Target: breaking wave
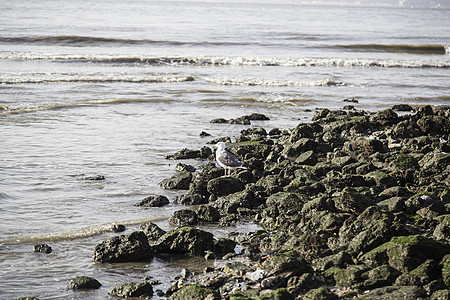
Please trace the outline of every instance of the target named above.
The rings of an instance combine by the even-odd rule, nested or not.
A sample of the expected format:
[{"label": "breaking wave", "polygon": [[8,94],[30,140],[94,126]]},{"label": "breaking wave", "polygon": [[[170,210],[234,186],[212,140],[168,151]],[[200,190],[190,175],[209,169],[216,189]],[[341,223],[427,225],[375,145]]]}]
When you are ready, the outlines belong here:
[{"label": "breaking wave", "polygon": [[189,81],[194,81],[194,77],[190,76],[171,75],[165,76],[144,76],[112,75],[103,75],[99,76],[95,75],[78,75],[72,76],[68,76],[54,77],[36,77],[28,78],[30,77],[21,78],[23,77],[11,78],[0,78],[0,84],[29,84],[52,83],[65,83],[74,82],[97,83],[101,82],[102,83],[129,82],[130,83],[173,83]]},{"label": "breaking wave", "polygon": [[309,81],[297,81],[279,80],[257,79],[230,78],[229,78],[208,78],[204,81],[220,85],[233,86],[257,86],[280,87],[316,87],[345,85],[345,83],[336,81],[334,79],[328,78],[323,80]]},{"label": "breaking wave", "polygon": [[450,61],[440,60],[395,60],[385,59],[345,58],[287,58],[265,57],[228,57],[224,56],[208,57],[151,57],[133,56],[129,57],[93,56],[59,55],[32,54],[24,53],[20,54],[14,53],[0,53],[0,59],[7,60],[44,60],[101,63],[132,64],[165,65],[190,65],[233,66],[255,66],[268,67],[272,66],[291,67],[363,67],[386,68],[450,68]]},{"label": "breaking wave", "polygon": [[121,222],[114,222],[98,225],[89,226],[81,229],[67,232],[46,234],[44,235],[40,235],[26,236],[0,240],[0,245],[10,244],[31,243],[42,242],[47,241],[70,240],[84,238],[102,234],[108,232],[113,232],[113,225],[117,224],[121,224],[125,226],[130,226],[137,225],[149,222],[161,221],[166,219],[169,217],[153,217],[151,218],[146,218],[134,220],[129,220]]},{"label": "breaking wave", "polygon": [[116,98],[118,99],[98,100],[81,102],[71,103],[47,103],[36,105],[30,104],[8,105],[0,105],[0,115],[8,115],[41,111],[57,110],[74,108],[81,107],[91,107],[103,105],[110,105],[128,103],[133,103],[152,102],[163,101],[168,102],[172,100],[149,98]]}]

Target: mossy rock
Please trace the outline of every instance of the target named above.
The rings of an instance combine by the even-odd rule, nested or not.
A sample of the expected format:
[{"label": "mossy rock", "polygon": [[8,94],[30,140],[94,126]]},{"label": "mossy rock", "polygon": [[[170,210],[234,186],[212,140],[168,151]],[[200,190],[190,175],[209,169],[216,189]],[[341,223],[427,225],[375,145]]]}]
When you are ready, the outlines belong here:
[{"label": "mossy rock", "polygon": [[417,160],[414,156],[406,154],[400,154],[395,157],[393,162],[396,167],[402,169],[415,169],[419,167],[418,161]]},{"label": "mossy rock", "polygon": [[147,282],[143,282],[141,283],[127,283],[121,284],[112,289],[109,293],[110,294],[114,296],[122,297],[126,298],[133,297],[151,297],[153,294],[153,289],[151,284]]},{"label": "mossy rock", "polygon": [[411,271],[428,259],[432,259],[439,261],[447,254],[450,252],[450,247],[447,243],[443,243],[432,239],[427,238],[421,235],[411,235],[409,236],[395,236],[389,242],[385,243],[380,246],[361,256],[360,260],[366,264],[373,267],[384,264],[388,264],[398,270],[405,272]]},{"label": "mossy rock", "polygon": [[299,260],[295,255],[295,253],[288,252],[284,253],[278,254],[267,259],[262,263],[262,268],[266,270],[271,274],[279,274],[285,272],[294,272],[294,275],[298,276],[302,274],[312,272],[312,270],[303,260]]},{"label": "mossy rock", "polygon": [[265,294],[258,297],[257,299],[260,300],[294,300],[294,298],[285,288],[281,288],[276,290]]},{"label": "mossy rock", "polygon": [[324,271],[324,275],[329,278],[333,278],[337,286],[344,287],[349,287],[362,281],[361,275],[368,271],[368,267],[364,265],[351,265],[346,268],[332,267]]},{"label": "mossy rock", "polygon": [[311,290],[303,296],[302,300],[336,300],[339,298],[336,294],[332,293],[329,289],[325,287],[321,287],[321,288]]},{"label": "mossy rock", "polygon": [[363,212],[367,208],[375,204],[372,200],[366,197],[355,189],[346,187],[342,192],[341,196],[339,198],[335,198],[334,200],[336,208],[344,212],[356,213],[359,214]]},{"label": "mossy rock", "polygon": [[368,290],[385,286],[391,285],[401,273],[397,270],[388,265],[382,265],[366,272],[361,275],[364,280],[365,281],[355,286],[355,287],[359,289]]},{"label": "mossy rock", "polygon": [[192,285],[186,286],[182,288],[173,294],[170,298],[172,300],[203,300],[207,298],[209,300],[220,300],[220,293],[210,288],[206,287],[205,286],[196,284],[197,285]]},{"label": "mossy rock", "polygon": [[450,254],[447,254],[442,260],[441,264],[442,266],[442,278],[445,284],[450,288]]}]

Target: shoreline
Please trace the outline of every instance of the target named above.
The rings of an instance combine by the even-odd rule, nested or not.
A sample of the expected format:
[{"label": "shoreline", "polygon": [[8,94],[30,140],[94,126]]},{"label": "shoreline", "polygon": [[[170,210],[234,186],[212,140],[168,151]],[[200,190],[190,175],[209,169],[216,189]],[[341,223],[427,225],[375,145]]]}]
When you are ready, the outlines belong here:
[{"label": "shoreline", "polygon": [[[447,229],[450,223],[450,109],[425,106],[414,109],[407,106],[395,108],[409,113],[389,109],[372,113],[349,106],[342,110],[332,111],[325,109],[316,112],[311,122],[302,123],[290,130],[273,129],[269,133],[259,127],[246,128],[228,149],[248,165],[248,170],[235,170],[229,177],[211,161],[214,155],[207,146],[197,150],[182,150],[171,158],[198,158],[206,161],[199,170],[179,162],[175,175],[162,182],[162,188],[187,190],[185,194],[177,198],[177,202],[187,206],[171,215],[169,223],[174,229],[167,232],[152,223],[142,225],[139,231],[111,238],[96,246],[93,257],[95,262],[106,263],[145,261],[160,258],[195,256],[217,261],[217,266],[206,268],[203,273],[193,273],[184,269],[167,291],[157,290],[157,281],[124,284],[109,291],[112,295],[123,297],[158,297],[174,299],[264,299],[320,299],[392,297],[444,299],[450,296],[450,237]],[[216,239],[203,225],[229,227],[244,220],[258,224],[262,230]]]}]

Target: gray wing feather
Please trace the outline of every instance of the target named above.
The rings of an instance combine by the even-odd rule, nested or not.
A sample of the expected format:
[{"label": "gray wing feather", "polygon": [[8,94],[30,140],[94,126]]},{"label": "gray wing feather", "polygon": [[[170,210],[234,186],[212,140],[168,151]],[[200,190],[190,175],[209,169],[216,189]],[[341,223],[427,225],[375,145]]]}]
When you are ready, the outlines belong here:
[{"label": "gray wing feather", "polygon": [[219,156],[218,159],[221,163],[229,167],[240,167],[242,166],[242,162],[241,162],[232,154],[226,151]]}]

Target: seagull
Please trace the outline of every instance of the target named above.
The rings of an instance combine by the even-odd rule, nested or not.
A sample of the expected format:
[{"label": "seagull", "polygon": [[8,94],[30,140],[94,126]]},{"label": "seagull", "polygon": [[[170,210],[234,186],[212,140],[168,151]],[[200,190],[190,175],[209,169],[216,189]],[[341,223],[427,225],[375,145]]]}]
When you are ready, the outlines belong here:
[{"label": "seagull", "polygon": [[211,148],[216,149],[216,160],[219,165],[223,168],[225,169],[225,176],[227,176],[229,170],[236,168],[241,168],[246,169],[248,168],[231,153],[226,150],[225,149],[225,143],[223,142],[219,142]]}]

